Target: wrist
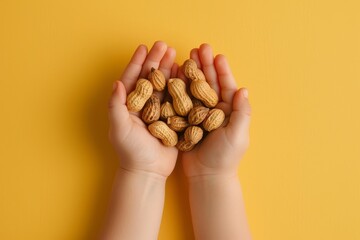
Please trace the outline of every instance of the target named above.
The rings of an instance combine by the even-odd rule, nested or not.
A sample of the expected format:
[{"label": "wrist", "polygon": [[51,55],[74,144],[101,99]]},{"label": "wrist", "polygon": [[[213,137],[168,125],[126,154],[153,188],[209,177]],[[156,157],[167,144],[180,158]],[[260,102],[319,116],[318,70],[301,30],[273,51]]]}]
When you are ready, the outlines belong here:
[{"label": "wrist", "polygon": [[234,182],[238,182],[239,180],[238,176],[236,172],[228,172],[230,173],[208,174],[200,175],[188,176],[187,179],[189,185],[212,186],[216,186]]},{"label": "wrist", "polygon": [[203,158],[194,158],[184,159],[182,161],[184,173],[187,179],[192,180],[192,179],[199,180],[204,180],[214,178],[221,178],[225,177],[225,178],[233,176],[237,176],[238,168],[238,161],[228,158],[219,158],[213,159],[207,158],[201,157]]},{"label": "wrist", "polygon": [[113,195],[109,211],[109,219],[105,231],[107,236],[102,239],[155,239],[158,234],[158,230],[161,222],[161,218],[164,204],[165,188],[166,178],[157,174],[140,170],[127,169],[122,167],[117,168],[117,173],[113,188]]},{"label": "wrist", "polygon": [[157,173],[152,172],[144,170],[138,169],[134,169],[121,166],[120,166],[118,170],[118,174],[125,177],[130,178],[141,180],[147,182],[152,182],[162,184],[166,183],[167,177],[164,176]]}]

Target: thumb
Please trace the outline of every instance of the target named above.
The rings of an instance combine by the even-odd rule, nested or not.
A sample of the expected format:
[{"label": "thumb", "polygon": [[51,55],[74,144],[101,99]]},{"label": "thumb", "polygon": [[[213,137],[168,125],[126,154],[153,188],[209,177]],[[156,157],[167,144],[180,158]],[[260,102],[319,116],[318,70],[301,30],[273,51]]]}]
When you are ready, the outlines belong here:
[{"label": "thumb", "polygon": [[109,109],[109,118],[111,126],[117,128],[122,126],[130,121],[129,114],[126,104],[126,90],[124,84],[120,81],[115,81],[113,87],[113,91],[109,101],[108,107]]},{"label": "thumb", "polygon": [[249,140],[249,131],[250,123],[251,109],[248,98],[248,90],[245,88],[241,88],[234,94],[233,101],[233,110],[230,116],[228,127],[229,131],[229,135],[232,141],[236,142],[240,140],[243,141],[245,140],[247,145]]}]

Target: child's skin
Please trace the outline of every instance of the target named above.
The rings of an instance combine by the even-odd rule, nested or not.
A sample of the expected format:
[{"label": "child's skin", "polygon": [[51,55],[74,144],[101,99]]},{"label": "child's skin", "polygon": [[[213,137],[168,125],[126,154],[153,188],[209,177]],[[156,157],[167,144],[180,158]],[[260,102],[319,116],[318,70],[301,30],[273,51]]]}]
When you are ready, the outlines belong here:
[{"label": "child's skin", "polygon": [[202,240],[237,239],[251,239],[246,219],[240,184],[237,175],[238,165],[248,146],[249,142],[250,106],[248,100],[248,93],[246,89],[237,89],[235,81],[224,55],[217,55],[214,59],[211,47],[207,44],[203,44],[198,48],[192,50],[190,56],[202,68],[209,83],[218,93],[220,101],[217,107],[223,109],[226,115],[226,125],[208,134],[205,140],[190,152],[181,153],[174,147],[166,147],[157,139],[151,135],[137,113],[129,113],[126,106],[126,96],[134,89],[136,81],[139,77],[146,77],[152,67],[161,69],[167,79],[171,77],[179,77],[185,80],[183,73],[174,62],[176,52],[161,41],[155,43],[149,52],[145,46],[141,45],[137,48],[130,62],[124,71],[120,81],[115,82],[112,96],[109,103],[109,112],[110,126],[109,137],[120,159],[120,166],[114,186],[110,215],[102,239],[110,240],[121,239],[136,240],[157,239],[163,210],[166,180],[173,170],[177,161],[181,161],[189,184],[189,194],[193,225],[196,239]]}]

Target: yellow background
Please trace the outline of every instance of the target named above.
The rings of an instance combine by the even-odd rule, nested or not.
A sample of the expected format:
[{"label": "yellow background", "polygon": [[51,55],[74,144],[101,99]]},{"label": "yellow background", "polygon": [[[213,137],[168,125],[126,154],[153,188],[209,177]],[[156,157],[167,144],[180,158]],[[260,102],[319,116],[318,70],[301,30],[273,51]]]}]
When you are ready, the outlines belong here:
[{"label": "yellow background", "polygon": [[[107,140],[107,102],[113,81],[118,78],[136,46],[141,43],[151,46],[154,41],[161,39],[177,49],[177,62],[182,63],[188,56],[189,51],[203,42],[211,43],[216,53],[222,53],[227,56],[239,85],[248,87],[253,110],[251,133],[251,146],[239,169],[251,229],[254,239],[261,240],[339,239],[360,240],[360,5],[358,0],[275,0],[169,1],[61,0],[0,0],[0,239],[17,239],[59,240],[93,239],[103,218],[117,163],[114,153]],[[159,240],[194,239],[189,215],[186,191],[180,166],[177,167],[167,184],[166,202]]]}]

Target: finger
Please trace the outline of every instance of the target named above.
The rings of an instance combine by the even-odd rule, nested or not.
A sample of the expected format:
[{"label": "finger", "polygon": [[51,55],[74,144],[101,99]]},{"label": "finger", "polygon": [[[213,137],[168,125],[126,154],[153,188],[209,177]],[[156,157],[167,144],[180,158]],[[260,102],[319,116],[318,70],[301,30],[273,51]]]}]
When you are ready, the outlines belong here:
[{"label": "finger", "polygon": [[218,108],[224,111],[226,117],[229,117],[232,112],[232,104],[230,104],[226,103],[222,101],[220,102],[216,105],[216,108]]},{"label": "finger", "polygon": [[217,55],[215,58],[214,63],[216,70],[218,78],[218,79],[222,101],[226,102],[227,103],[232,103],[234,95],[237,90],[237,86],[229,65],[224,55]]},{"label": "finger", "polygon": [[168,47],[165,54],[160,62],[159,69],[164,75],[165,77],[165,79],[169,79],[171,74],[171,70],[174,64],[174,62],[176,55],[176,51],[174,48]]},{"label": "finger", "polygon": [[177,76],[175,77],[182,79],[186,84],[187,86],[189,82],[189,81],[186,77],[184,73],[184,69],[183,65],[178,68]]},{"label": "finger", "polygon": [[156,69],[158,69],[160,62],[164,56],[167,50],[167,44],[161,41],[156,41],[153,46],[149,52],[143,65],[140,75],[140,77],[145,78],[146,78],[149,73],[151,68],[153,67]]},{"label": "finger", "polygon": [[199,56],[199,49],[195,48],[191,50],[190,54],[190,58],[194,60],[197,64],[198,68],[202,68],[201,63]]},{"label": "finger", "polygon": [[203,72],[204,72],[207,81],[211,87],[215,90],[218,95],[219,97],[220,95],[220,91],[219,84],[217,78],[217,73],[214,65],[214,61],[213,52],[211,46],[208,44],[202,44],[199,49],[199,56],[201,63]]},{"label": "finger", "polygon": [[110,125],[116,129],[120,128],[124,126],[130,122],[130,117],[126,104],[126,90],[124,85],[123,82],[117,81],[114,84],[112,95],[109,101],[109,106],[108,104],[109,111],[109,115]]},{"label": "finger", "polygon": [[251,108],[248,99],[248,89],[242,88],[236,92],[233,99],[233,111],[230,116],[229,122],[226,128],[228,131],[228,135],[231,141],[236,143],[240,141],[245,141],[248,145],[249,131],[250,122]]},{"label": "finger", "polygon": [[187,81],[187,79],[184,73],[184,67],[183,66],[185,65],[181,65],[178,69],[177,76],[175,77],[180,78],[185,81],[186,79]]},{"label": "finger", "polygon": [[170,79],[171,78],[176,78],[177,76],[177,72],[178,74],[179,67],[177,63],[174,63],[171,69]]},{"label": "finger", "polygon": [[132,91],[135,87],[136,82],[139,77],[142,67],[143,64],[146,58],[147,52],[147,47],[144,45],[139,45],[137,49],[135,51],[130,61],[124,71],[120,79],[124,85],[127,92],[128,92]]}]

